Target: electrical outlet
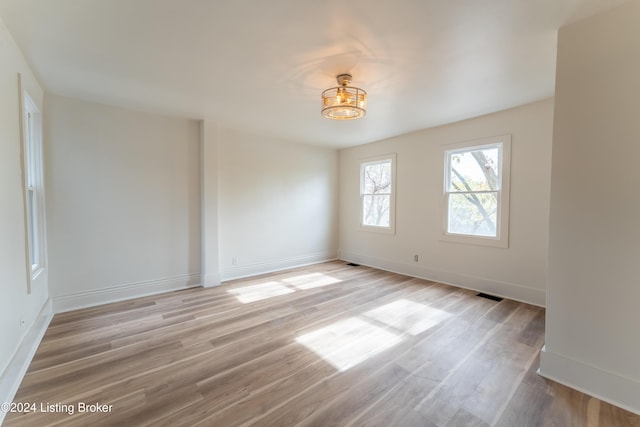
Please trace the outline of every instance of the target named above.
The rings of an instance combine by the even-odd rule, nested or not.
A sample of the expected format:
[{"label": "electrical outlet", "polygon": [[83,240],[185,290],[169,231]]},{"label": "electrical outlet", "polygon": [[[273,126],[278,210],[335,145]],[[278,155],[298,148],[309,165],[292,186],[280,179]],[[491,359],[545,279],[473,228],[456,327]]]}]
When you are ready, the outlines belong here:
[{"label": "electrical outlet", "polygon": [[419,262],[419,256],[420,255],[416,254],[414,256],[414,262]]},{"label": "electrical outlet", "polygon": [[23,328],[25,326],[26,322],[24,319],[20,319],[20,328]]},{"label": "electrical outlet", "polygon": [[238,258],[236,257],[232,257],[231,261],[234,266],[238,264]]}]

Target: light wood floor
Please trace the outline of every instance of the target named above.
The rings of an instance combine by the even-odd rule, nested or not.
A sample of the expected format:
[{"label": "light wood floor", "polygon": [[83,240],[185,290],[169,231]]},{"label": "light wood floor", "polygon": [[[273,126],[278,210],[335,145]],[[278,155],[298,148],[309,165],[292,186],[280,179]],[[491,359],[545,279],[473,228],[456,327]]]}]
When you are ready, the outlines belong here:
[{"label": "light wood floor", "polygon": [[[235,281],[216,288],[186,290],[55,315],[14,401],[38,404],[37,412],[7,415],[6,426],[96,425],[213,426],[255,425],[262,426],[511,426],[640,426],[640,417],[535,375],[544,335],[544,309],[508,300],[497,302],[475,296],[475,292],[363,267],[351,267],[337,261],[260,277]],[[77,413],[79,403],[112,405],[110,413]],[[65,404],[73,413],[42,412],[39,404]]]}]

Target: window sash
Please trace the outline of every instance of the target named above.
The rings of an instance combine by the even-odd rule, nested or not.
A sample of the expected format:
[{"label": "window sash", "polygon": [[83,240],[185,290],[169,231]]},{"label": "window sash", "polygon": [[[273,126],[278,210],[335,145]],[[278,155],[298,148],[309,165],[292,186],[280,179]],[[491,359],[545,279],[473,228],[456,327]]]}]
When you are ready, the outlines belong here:
[{"label": "window sash", "polygon": [[[393,163],[392,159],[383,159],[385,160],[374,161],[361,164],[360,183],[360,195],[387,194],[391,194],[393,185]],[[368,178],[366,176],[366,172],[368,167],[380,165],[384,165],[385,164],[389,164],[389,186],[388,184],[389,192],[366,192],[366,186],[367,188],[366,182]]]},{"label": "window sash", "polygon": [[471,190],[474,191],[499,191],[502,189],[503,173],[503,143],[501,142],[495,143],[487,144],[455,149],[446,151],[445,192],[464,192],[457,190],[452,190],[452,171],[453,167],[452,163],[452,159],[456,154],[469,153],[476,151],[481,151],[489,149],[498,149],[498,158],[496,174],[498,178],[497,183],[497,188],[490,190]]},{"label": "window sash", "polygon": [[[361,225],[369,227],[376,227],[389,228],[391,219],[391,194],[380,194],[377,193],[373,194],[362,194],[362,212]],[[377,203],[381,203],[382,205],[386,205],[386,212],[384,212],[379,216],[378,221],[383,220],[382,224],[369,221],[371,217],[376,215],[372,211],[377,205]],[[372,200],[369,202],[366,200]]]},{"label": "window sash", "polygon": [[[500,210],[501,196],[500,191],[480,191],[478,192],[450,192],[446,194],[445,203],[447,211],[445,232],[450,235],[459,236],[477,237],[491,239],[500,239]],[[451,210],[451,196],[457,197],[466,195],[467,194],[495,194],[495,212],[484,212],[489,216],[495,216],[493,227],[495,231],[493,234],[489,232],[484,233],[480,232],[474,233],[469,233],[454,231],[452,231],[452,224],[455,219],[452,215],[456,213]],[[482,222],[486,222],[485,218]],[[482,216],[480,212],[477,213]]]}]

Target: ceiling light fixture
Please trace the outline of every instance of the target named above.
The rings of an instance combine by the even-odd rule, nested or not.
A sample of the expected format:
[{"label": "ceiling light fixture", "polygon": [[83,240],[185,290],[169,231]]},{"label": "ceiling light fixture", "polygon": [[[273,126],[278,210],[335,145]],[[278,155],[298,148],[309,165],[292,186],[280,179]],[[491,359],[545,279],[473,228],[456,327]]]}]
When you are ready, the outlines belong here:
[{"label": "ceiling light fixture", "polygon": [[326,118],[337,120],[346,120],[357,119],[365,116],[366,112],[366,102],[367,94],[363,89],[349,86],[353,77],[349,74],[339,74],[336,78],[340,86],[328,89],[322,92],[322,116]]}]

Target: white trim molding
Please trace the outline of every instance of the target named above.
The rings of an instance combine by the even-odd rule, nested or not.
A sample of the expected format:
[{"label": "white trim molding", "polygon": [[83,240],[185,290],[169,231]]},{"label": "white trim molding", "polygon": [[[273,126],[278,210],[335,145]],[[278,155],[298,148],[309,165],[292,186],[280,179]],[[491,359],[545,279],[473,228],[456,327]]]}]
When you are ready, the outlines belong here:
[{"label": "white trim molding", "polygon": [[640,382],[611,373],[572,358],[549,351],[544,345],[540,353],[540,366],[537,373],[546,378],[562,384],[629,411],[640,415]]},{"label": "white trim molding", "polygon": [[[0,377],[0,403],[12,402],[19,387],[47,329],[53,316],[51,299],[48,299],[43,306],[31,327],[23,339],[13,357]],[[7,413],[0,410],[0,423],[1,425]]]},{"label": "white trim molding", "polygon": [[172,291],[186,289],[199,286],[201,282],[201,276],[199,272],[185,275],[148,281],[127,284],[106,288],[53,297],[53,312],[58,313],[120,301],[151,295]]},{"label": "white trim molding", "polygon": [[222,271],[221,280],[226,281],[248,277],[309,265],[335,260],[335,253],[325,252],[316,253],[282,259],[274,260],[227,268]]},{"label": "white trim molding", "polygon": [[545,307],[546,299],[546,291],[528,287],[522,285],[473,276],[394,261],[391,261],[354,253],[339,251],[338,258],[343,260],[409,276],[420,278],[467,289],[479,291],[538,306]]}]

